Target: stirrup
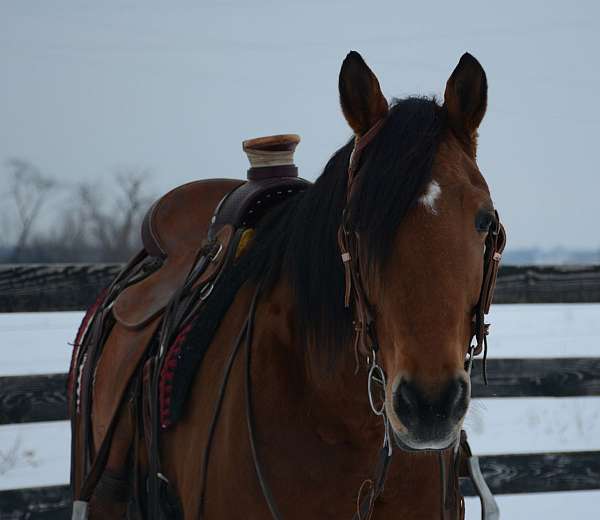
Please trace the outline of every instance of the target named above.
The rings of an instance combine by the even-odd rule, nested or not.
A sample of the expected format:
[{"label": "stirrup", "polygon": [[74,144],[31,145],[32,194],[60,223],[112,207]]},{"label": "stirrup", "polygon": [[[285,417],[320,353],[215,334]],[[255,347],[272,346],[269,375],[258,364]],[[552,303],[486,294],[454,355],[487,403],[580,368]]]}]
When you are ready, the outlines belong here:
[{"label": "stirrup", "polygon": [[470,477],[480,499],[481,507],[481,516],[482,520],[499,520],[500,516],[500,511],[496,501],[483,476],[479,463],[479,458],[475,456],[471,456],[467,458],[467,464]]}]

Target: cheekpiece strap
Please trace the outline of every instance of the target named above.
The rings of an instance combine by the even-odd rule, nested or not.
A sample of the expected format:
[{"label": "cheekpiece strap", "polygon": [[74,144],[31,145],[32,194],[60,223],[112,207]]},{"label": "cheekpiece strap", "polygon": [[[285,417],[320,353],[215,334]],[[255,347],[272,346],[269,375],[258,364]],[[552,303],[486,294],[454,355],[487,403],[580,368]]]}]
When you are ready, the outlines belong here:
[{"label": "cheekpiece strap", "polygon": [[376,137],[386,121],[387,116],[377,121],[364,135],[355,137],[354,146],[350,156],[347,177],[346,202],[342,215],[341,223],[338,229],[337,241],[344,269],[344,281],[345,285],[344,298],[344,308],[350,308],[352,302],[355,333],[355,352],[360,349],[366,357],[374,350],[378,348],[374,330],[372,312],[370,308],[361,276],[359,246],[360,239],[358,233],[350,228],[349,223],[348,206],[352,197],[363,151],[367,146]]}]

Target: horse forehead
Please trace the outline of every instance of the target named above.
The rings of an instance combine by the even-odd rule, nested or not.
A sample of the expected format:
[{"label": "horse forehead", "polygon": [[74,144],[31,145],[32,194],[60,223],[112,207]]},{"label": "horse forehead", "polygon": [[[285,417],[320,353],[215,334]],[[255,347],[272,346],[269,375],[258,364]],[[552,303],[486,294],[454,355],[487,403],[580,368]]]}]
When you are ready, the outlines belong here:
[{"label": "horse forehead", "polygon": [[441,144],[433,167],[432,178],[426,186],[418,200],[421,206],[431,215],[441,215],[442,197],[452,197],[458,190],[464,196],[471,192],[485,198],[489,198],[489,191],[486,181],[479,169],[475,159],[466,154],[454,140],[447,140]]},{"label": "horse forehead", "polygon": [[440,146],[433,166],[432,177],[426,186],[418,200],[419,204],[429,213],[433,215],[438,215],[440,202],[443,192],[443,186],[463,182],[465,179],[464,172],[459,171],[464,169],[465,164],[459,148],[450,143],[443,142]]}]

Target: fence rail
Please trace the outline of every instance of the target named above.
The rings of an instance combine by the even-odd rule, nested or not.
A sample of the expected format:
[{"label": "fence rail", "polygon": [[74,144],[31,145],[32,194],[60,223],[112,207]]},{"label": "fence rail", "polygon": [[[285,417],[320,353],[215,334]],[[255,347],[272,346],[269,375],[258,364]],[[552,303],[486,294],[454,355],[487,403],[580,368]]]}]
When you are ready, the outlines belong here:
[{"label": "fence rail", "polygon": [[[600,358],[542,358],[538,359],[488,359],[488,386],[483,383],[481,360],[475,359],[472,377],[472,396],[476,398],[563,397],[600,396]],[[0,377],[0,424],[30,423],[44,421],[67,420],[66,397],[66,374],[46,374],[42,375],[10,376]]]},{"label": "fence rail", "polygon": [[[106,286],[121,268],[121,264],[72,264],[40,265],[0,265],[0,313],[21,312],[82,310],[92,303],[97,293]],[[600,358],[542,358],[538,359],[488,359],[488,386],[483,384],[481,360],[476,360],[472,376],[472,392],[474,398],[567,397],[600,396]],[[493,455],[480,457],[481,468],[494,494],[532,493],[600,489],[600,452],[572,452]],[[565,303],[600,302],[600,266],[570,267],[508,266],[501,268],[495,298],[495,303]],[[66,405],[66,373],[0,377],[0,425],[65,420],[67,416]],[[34,519],[70,519],[70,496],[68,486],[45,487],[0,491],[0,520]],[[462,492],[468,496],[473,494],[471,483],[466,480],[461,483]]]},{"label": "fence rail", "polygon": [[[506,455],[492,455],[480,457],[480,464],[485,478],[492,492],[497,495],[598,489],[600,478],[600,458],[598,452],[564,452],[558,453]],[[32,488],[0,492],[0,518],[5,519],[43,518],[45,520],[70,520],[70,491],[68,486],[52,486],[41,488]],[[476,496],[470,480],[461,478],[461,490],[465,496]]]},{"label": "fence rail", "polygon": [[[121,268],[123,264],[85,264],[20,264],[0,266],[0,312],[69,311],[85,309],[93,303],[95,296],[108,284]],[[494,301],[498,303],[577,303],[600,302],[600,266],[560,266],[505,266],[500,269]]]}]

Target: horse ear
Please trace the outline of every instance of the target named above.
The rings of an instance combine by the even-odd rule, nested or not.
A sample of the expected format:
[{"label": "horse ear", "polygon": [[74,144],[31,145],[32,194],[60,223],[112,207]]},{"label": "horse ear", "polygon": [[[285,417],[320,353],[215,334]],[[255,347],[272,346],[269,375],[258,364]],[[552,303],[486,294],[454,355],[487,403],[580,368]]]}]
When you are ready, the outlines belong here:
[{"label": "horse ear", "polygon": [[340,102],[343,113],[348,123],[356,135],[360,136],[367,132],[373,125],[387,114],[388,104],[381,91],[378,79],[364,61],[359,53],[351,51],[343,61],[339,76],[339,86]]},{"label": "horse ear", "polygon": [[485,72],[479,62],[470,53],[464,53],[447,82],[444,97],[444,105],[447,111],[451,125],[456,131],[469,139],[473,139],[486,111],[487,105],[487,80]]}]

